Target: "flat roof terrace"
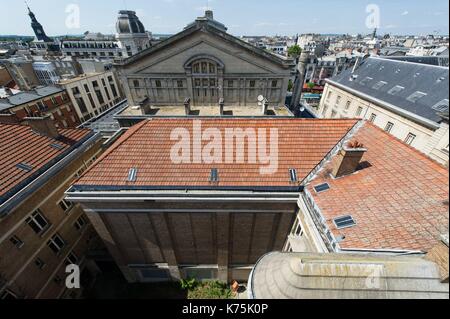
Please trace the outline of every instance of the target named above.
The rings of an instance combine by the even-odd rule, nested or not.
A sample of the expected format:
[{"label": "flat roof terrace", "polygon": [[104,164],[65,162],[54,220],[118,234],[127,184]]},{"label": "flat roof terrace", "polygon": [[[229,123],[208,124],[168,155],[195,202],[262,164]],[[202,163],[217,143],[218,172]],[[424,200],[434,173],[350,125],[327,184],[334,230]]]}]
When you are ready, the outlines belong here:
[{"label": "flat roof terrace", "polygon": [[142,118],[165,117],[185,117],[189,116],[212,117],[272,117],[294,117],[294,114],[285,106],[269,107],[265,115],[261,106],[224,106],[223,115],[220,114],[220,109],[219,105],[205,106],[191,106],[189,114],[186,115],[185,107],[182,105],[174,106],[153,106],[149,108],[144,112],[142,107],[138,106],[129,106],[115,116],[118,118]]}]

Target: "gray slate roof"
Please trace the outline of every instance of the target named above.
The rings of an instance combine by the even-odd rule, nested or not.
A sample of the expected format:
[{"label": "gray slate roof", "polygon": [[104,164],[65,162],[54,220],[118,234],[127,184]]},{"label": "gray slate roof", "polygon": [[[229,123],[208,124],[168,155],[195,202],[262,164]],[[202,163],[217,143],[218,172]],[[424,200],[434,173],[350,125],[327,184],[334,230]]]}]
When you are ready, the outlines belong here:
[{"label": "gray slate roof", "polygon": [[[448,106],[449,92],[449,68],[378,58],[367,58],[353,73],[351,68],[328,80],[331,84],[337,84],[346,88],[352,89],[376,99],[412,113],[417,117],[421,117],[434,122],[439,122],[440,118],[433,106],[446,99]],[[408,97],[418,91],[428,94],[415,102],[408,101]],[[394,95],[388,92],[397,85],[404,87],[402,91]],[[373,86],[382,81],[387,82],[387,84],[378,89]]]},{"label": "gray slate roof", "polygon": [[449,298],[449,283],[442,283],[438,266],[433,262],[417,256],[390,256],[359,254],[324,254],[302,253],[285,253],[275,252],[266,255],[259,260],[250,276],[249,285],[249,293],[253,299],[430,299]]},{"label": "gray slate roof", "polygon": [[33,101],[38,100],[44,97],[59,93],[64,91],[64,89],[54,86],[48,86],[44,87],[39,87],[31,91],[22,92],[0,100],[0,111],[6,110],[15,106],[24,104]]}]

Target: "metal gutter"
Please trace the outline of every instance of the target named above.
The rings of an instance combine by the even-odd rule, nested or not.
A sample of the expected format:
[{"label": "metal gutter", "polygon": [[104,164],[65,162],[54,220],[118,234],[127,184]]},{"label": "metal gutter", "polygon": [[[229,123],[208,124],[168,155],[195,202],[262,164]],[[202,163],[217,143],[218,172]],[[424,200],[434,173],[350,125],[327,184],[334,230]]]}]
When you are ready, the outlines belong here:
[{"label": "metal gutter", "polygon": [[0,205],[0,218],[1,218],[9,214],[14,208],[17,205],[31,195],[51,178],[57,174],[77,156],[83,152],[96,142],[101,136],[97,133],[93,132],[86,137],[78,142],[67,151],[45,165],[45,166],[23,182],[16,186],[13,190],[20,189],[19,191],[15,193],[8,199]]}]

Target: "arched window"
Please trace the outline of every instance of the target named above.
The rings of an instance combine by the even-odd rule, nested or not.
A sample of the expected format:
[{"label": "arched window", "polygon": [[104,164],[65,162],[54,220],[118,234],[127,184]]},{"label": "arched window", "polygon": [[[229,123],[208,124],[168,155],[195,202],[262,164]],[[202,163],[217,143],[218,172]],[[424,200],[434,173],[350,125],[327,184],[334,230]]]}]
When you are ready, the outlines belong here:
[{"label": "arched window", "polygon": [[217,73],[217,66],[216,62],[207,60],[198,60],[192,64],[192,71],[194,75],[216,75]]}]

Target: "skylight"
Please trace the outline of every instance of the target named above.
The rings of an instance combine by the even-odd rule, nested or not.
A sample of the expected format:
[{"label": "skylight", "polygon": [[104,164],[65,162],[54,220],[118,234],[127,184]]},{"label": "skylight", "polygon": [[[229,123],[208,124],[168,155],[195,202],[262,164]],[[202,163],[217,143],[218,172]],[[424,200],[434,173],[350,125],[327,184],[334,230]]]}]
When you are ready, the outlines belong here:
[{"label": "skylight", "polygon": [[360,82],[361,85],[365,85],[369,82],[373,80],[373,78],[369,77],[367,77],[362,80]]},{"label": "skylight", "polygon": [[16,165],[16,167],[22,170],[27,172],[31,172],[33,169],[34,168],[30,165],[26,163],[20,163]]},{"label": "skylight", "polygon": [[443,112],[447,111],[448,113],[449,107],[449,100],[447,99],[445,99],[439,102],[431,108],[439,112]]},{"label": "skylight", "polygon": [[289,169],[290,181],[291,183],[295,183],[298,182],[298,178],[296,169]]},{"label": "skylight", "polygon": [[419,91],[417,91],[411,95],[407,98],[407,100],[414,103],[416,102],[420,99],[426,96],[427,96],[427,94]]},{"label": "skylight", "polygon": [[388,94],[395,95],[399,93],[404,90],[404,87],[397,85],[396,86],[392,88],[392,89],[388,91]]},{"label": "skylight", "polygon": [[323,183],[325,184],[321,184],[314,187],[314,190],[317,192],[315,193],[320,193],[326,191],[330,189],[330,187],[328,183]]},{"label": "skylight", "polygon": [[373,88],[373,89],[378,90],[388,84],[386,83],[388,82],[382,81],[380,81],[374,85]]},{"label": "skylight", "polygon": [[356,223],[352,216],[348,215],[346,216],[344,216],[333,219],[333,221],[335,225],[338,229],[341,229],[351,227],[356,225]]},{"label": "skylight", "polygon": [[210,182],[217,182],[219,181],[218,170],[219,169],[214,168],[212,170],[211,168],[210,177]]},{"label": "skylight", "polygon": [[137,168],[131,168],[129,171],[127,180],[129,181],[127,182],[136,182],[137,178]]}]

